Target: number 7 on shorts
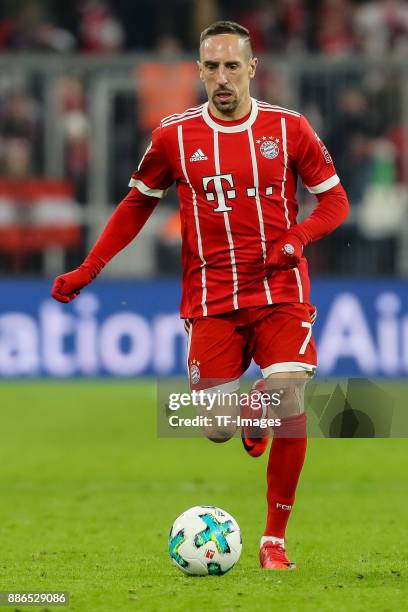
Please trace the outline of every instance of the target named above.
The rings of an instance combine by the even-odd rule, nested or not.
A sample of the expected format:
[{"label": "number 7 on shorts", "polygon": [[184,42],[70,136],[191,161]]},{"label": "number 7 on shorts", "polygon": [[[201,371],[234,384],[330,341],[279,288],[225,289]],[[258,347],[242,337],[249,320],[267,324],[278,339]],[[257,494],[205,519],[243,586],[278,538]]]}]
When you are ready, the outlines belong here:
[{"label": "number 7 on shorts", "polygon": [[301,326],[308,329],[308,331],[305,339],[299,351],[299,354],[304,355],[308,344],[311,338],[312,332],[312,324],[311,322],[301,321]]}]

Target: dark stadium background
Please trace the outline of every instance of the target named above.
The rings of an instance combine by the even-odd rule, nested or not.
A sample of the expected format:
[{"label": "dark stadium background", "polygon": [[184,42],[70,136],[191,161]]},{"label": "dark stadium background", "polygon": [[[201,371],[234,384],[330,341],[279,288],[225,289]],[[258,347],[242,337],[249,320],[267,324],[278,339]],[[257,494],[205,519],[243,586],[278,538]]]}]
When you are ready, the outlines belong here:
[{"label": "dark stadium background", "polygon": [[[282,585],[268,582],[256,574],[257,520],[263,521],[263,506],[249,500],[264,499],[263,465],[248,464],[238,444],[214,448],[202,440],[164,440],[156,435],[155,379],[185,373],[185,335],[178,316],[180,244],[176,195],[173,189],[155,212],[139,237],[104,270],[99,279],[68,307],[54,302],[49,294],[54,276],[79,265],[115,206],[127,192],[127,184],[160,118],[206,100],[194,67],[200,30],[218,19],[236,20],[250,29],[259,65],[253,96],[304,113],[327,145],[351,203],[349,220],[330,237],[308,248],[313,300],[320,312],[315,330],[320,356],[320,375],[330,387],[338,377],[364,378],[384,387],[392,405],[405,406],[408,368],[408,63],[408,3],[404,0],[364,1],[340,0],[233,0],[65,0],[1,0],[0,5],[0,373],[0,471],[2,547],[0,589],[65,588],[73,593],[72,610],[131,610],[135,599],[143,609],[162,610],[177,578],[165,557],[166,536],[172,520],[189,505],[214,502],[236,515],[248,543],[240,566],[220,585],[195,587],[179,581],[173,609],[210,609],[215,592],[222,609],[237,609],[242,603],[258,610],[252,592],[288,597],[289,609],[397,609],[403,593],[397,577],[405,574],[398,543],[407,538],[402,509],[406,500],[406,440],[312,440],[291,539],[305,571]],[[312,211],[315,199],[298,185],[302,217]],[[392,435],[404,436],[407,428],[401,415]],[[321,508],[318,529],[312,509]]]},{"label": "dark stadium background", "polygon": [[[54,276],[79,264],[101,230],[110,212],[127,192],[127,184],[160,118],[205,100],[195,66],[199,33],[209,22],[222,18],[237,19],[251,30],[255,51],[261,60],[252,95],[305,113],[328,147],[350,199],[351,213],[347,223],[328,239],[307,248],[314,289],[312,297],[320,309],[315,335],[322,346],[320,361],[324,375],[386,376],[403,377],[408,373],[408,329],[404,282],[394,285],[394,279],[405,279],[408,272],[407,186],[408,172],[408,87],[405,57],[408,41],[408,10],[406,2],[353,2],[336,0],[316,2],[244,2],[179,0],[143,2],[44,2],[2,2],[0,10],[0,273],[5,281],[20,281],[4,288],[1,312],[25,315],[0,320],[6,332],[0,376],[54,376],[44,357],[44,340],[51,332],[43,326],[65,316],[65,327],[55,323],[62,336],[54,341],[67,364],[65,375],[158,375],[184,372],[183,329],[178,319],[179,233],[176,193],[173,189],[147,224],[140,237],[108,266],[97,283],[86,291],[74,308],[48,303],[48,287]],[[103,356],[85,356],[73,335],[83,313],[101,330],[109,318],[118,357],[114,371],[104,367],[108,349],[93,342],[93,352]],[[150,290],[161,297],[146,309],[141,279],[159,282]],[[310,214],[315,198],[300,187],[301,215]],[[131,280],[125,291],[116,283],[100,301],[104,283],[112,279]],[[155,357],[157,333],[167,334],[163,359]],[[24,279],[39,281],[30,300],[25,300]],[[152,346],[148,356],[137,344],[142,333]],[[332,336],[339,338],[329,353],[326,349]],[[128,362],[122,373],[119,359]],[[43,309],[54,316],[41,316]]]}]

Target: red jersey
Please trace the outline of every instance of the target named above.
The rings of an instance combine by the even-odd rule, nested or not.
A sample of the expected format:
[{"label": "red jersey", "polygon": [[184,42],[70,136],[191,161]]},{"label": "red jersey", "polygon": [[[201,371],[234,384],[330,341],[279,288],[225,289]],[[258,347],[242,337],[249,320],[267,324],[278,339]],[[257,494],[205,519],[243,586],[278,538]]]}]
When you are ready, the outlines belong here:
[{"label": "red jersey", "polygon": [[151,143],[129,185],[152,197],[162,198],[172,183],[176,182],[180,205],[182,233],[183,291],[180,316],[190,318],[218,314],[247,307],[286,302],[309,302],[310,287],[306,258],[302,258],[297,268],[273,273],[268,279],[265,274],[265,262],[268,246],[296,222],[298,211],[296,196],[298,174],[310,193],[319,194],[337,185],[339,180],[329,153],[304,116],[299,113],[252,99],[251,113],[239,121],[219,121],[210,115],[208,103],[165,118],[153,133]]}]

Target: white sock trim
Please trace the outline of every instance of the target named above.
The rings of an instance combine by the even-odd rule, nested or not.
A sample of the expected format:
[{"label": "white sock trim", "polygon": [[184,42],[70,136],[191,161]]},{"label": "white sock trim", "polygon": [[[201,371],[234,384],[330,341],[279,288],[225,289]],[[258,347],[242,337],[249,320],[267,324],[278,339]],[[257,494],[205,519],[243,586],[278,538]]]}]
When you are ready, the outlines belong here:
[{"label": "white sock trim", "polygon": [[260,548],[265,542],[269,541],[273,543],[279,543],[284,549],[285,547],[285,542],[284,538],[281,538],[273,536],[262,536],[261,539],[260,544]]}]

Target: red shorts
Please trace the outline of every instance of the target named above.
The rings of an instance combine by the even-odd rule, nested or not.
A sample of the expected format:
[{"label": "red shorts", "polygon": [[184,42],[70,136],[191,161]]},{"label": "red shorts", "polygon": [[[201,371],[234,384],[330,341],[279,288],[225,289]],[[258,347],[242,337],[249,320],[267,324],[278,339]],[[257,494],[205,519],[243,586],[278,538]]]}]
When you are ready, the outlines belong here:
[{"label": "red shorts", "polygon": [[247,370],[253,358],[265,378],[273,373],[299,371],[314,372],[317,362],[316,349],[311,327],[316,310],[313,305],[302,303],[280,303],[274,305],[246,308],[220,315],[196,318],[190,321],[187,361],[191,389],[205,389],[225,383],[233,383],[234,388],[238,387],[240,377]]}]

